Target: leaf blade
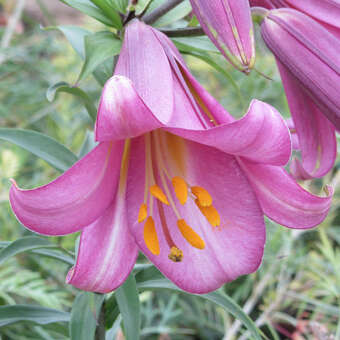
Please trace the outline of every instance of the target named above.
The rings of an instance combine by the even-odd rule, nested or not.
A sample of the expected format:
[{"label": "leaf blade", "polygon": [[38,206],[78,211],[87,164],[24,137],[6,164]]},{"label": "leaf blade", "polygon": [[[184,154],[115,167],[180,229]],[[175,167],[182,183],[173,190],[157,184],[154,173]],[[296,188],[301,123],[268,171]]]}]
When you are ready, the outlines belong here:
[{"label": "leaf blade", "polygon": [[10,142],[19,146],[44,160],[58,170],[65,171],[75,163],[78,159],[74,153],[73,153],[63,145],[50,137],[35,131],[11,128],[0,128],[0,139]]},{"label": "leaf blade", "polygon": [[141,321],[140,314],[140,307],[139,298],[136,281],[134,276],[131,273],[130,275],[123,285],[118,288],[115,293],[120,312],[122,316],[126,338],[128,340],[138,340],[140,337],[140,325]]},{"label": "leaf blade", "polygon": [[30,305],[12,305],[10,306],[0,306],[0,327],[22,321],[27,321],[34,322],[40,324],[48,324],[58,322],[68,322],[70,318],[70,314],[66,312],[61,311],[45,307],[36,306]]}]

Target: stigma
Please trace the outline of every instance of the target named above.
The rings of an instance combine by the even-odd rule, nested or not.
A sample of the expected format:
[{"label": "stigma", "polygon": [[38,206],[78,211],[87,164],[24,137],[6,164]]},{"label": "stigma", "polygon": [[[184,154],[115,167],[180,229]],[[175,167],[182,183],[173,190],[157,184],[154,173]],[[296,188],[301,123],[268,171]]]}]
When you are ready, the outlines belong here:
[{"label": "stigma", "polygon": [[[202,186],[195,183],[189,183],[186,179],[181,168],[183,168],[182,160],[178,156],[179,150],[169,144],[167,137],[171,136],[172,141],[179,143],[173,138],[181,138],[159,130],[145,134],[145,181],[144,200],[141,204],[138,214],[137,221],[140,223],[144,222],[144,228],[143,232],[145,245],[153,255],[160,255],[163,248],[167,245],[169,250],[168,259],[177,263],[182,261],[184,256],[183,252],[171,236],[174,232],[173,228],[176,228],[183,239],[192,247],[199,250],[205,249],[206,245],[203,237],[195,230],[194,226],[190,226],[181,215],[180,211],[184,208],[191,209],[196,209],[195,213],[200,214],[205,218],[212,227],[218,227],[221,223],[221,219],[217,210],[213,205],[213,199],[207,189]],[[168,225],[164,209],[166,206],[170,207],[172,214],[176,217],[177,221],[176,225]],[[165,244],[160,245],[158,236],[161,232],[164,236]],[[155,224],[154,213],[154,208],[158,209],[158,215]],[[187,205],[189,200],[193,200],[194,204]],[[171,166],[176,161],[179,166]],[[167,215],[170,209],[167,208]]]}]

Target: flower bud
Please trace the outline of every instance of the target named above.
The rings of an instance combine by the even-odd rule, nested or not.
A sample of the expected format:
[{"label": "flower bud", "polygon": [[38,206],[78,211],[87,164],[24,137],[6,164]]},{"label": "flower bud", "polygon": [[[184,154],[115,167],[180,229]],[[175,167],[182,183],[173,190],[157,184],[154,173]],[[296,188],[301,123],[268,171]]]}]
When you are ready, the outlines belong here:
[{"label": "flower bud", "polygon": [[335,126],[338,130],[340,126],[340,64],[339,60],[340,50],[340,43],[338,39],[317,22],[306,15],[297,11],[286,8],[271,10],[261,24],[261,30],[262,36],[268,47],[273,53],[279,62],[286,67],[286,68],[302,87],[323,113]]},{"label": "flower bud", "polygon": [[250,10],[249,1],[245,0],[229,1],[231,0],[190,0],[193,10],[205,32],[228,61],[235,67],[243,72],[248,73],[254,65],[255,59],[254,34]]}]

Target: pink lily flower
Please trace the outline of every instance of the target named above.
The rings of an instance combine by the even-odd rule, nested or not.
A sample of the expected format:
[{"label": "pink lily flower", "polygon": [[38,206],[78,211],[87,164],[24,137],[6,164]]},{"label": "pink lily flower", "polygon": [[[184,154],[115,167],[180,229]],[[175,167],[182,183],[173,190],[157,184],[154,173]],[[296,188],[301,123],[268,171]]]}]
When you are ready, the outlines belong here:
[{"label": "pink lily flower", "polygon": [[326,197],[316,197],[303,189],[281,168],[289,159],[291,151],[290,134],[280,114],[271,106],[256,100],[251,103],[247,114],[241,120],[234,120],[217,101],[206,92],[190,73],[176,48],[166,36],[141,22],[134,20],[126,28],[123,46],[114,76],[106,83],[101,98],[95,130],[98,146],[57,179],[46,186],[31,190],[21,190],[14,184],[10,191],[10,201],[17,218],[30,230],[46,235],[62,235],[82,230],[76,266],[68,273],[67,282],[81,289],[105,293],[113,290],[123,282],[132,269],[139,249],[171,280],[182,289],[194,293],[205,293],[216,289],[226,282],[255,271],[261,263],[265,241],[264,214],[289,228],[310,228],[320,223],[326,216],[330,207],[332,192]]},{"label": "pink lily flower", "polygon": [[335,162],[337,145],[335,134],[335,128],[340,128],[340,102],[339,98],[340,84],[340,66],[339,62],[340,42],[317,22],[305,15],[292,9],[283,8],[270,11],[261,24],[261,30],[263,38],[271,51],[275,55],[287,97],[302,154],[302,164],[296,159],[294,169],[300,168],[300,172],[304,172],[304,178],[322,177],[330,171]]},{"label": "pink lily flower", "polygon": [[255,62],[255,52],[254,33],[250,10],[249,1],[245,0],[232,1],[226,0],[190,0],[194,13],[197,17],[204,31],[228,61],[235,67],[245,73],[249,73]]}]

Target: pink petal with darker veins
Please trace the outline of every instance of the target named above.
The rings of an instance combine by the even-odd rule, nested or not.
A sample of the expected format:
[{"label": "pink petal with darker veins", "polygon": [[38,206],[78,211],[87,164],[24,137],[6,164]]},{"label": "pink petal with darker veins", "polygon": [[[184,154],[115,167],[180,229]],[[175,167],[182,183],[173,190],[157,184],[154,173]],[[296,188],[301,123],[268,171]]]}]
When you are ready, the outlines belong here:
[{"label": "pink petal with darker veins", "polygon": [[335,133],[335,129],[333,125],[322,113],[313,100],[304,90],[299,82],[284,65],[278,62],[280,73],[287,97],[292,117],[299,142],[299,149],[301,150],[303,163],[302,166],[305,171],[305,177],[310,178],[317,177],[321,177],[328,173],[333,167],[336,159],[337,151],[337,143]]},{"label": "pink petal with darker veins", "polygon": [[119,177],[119,174],[123,144],[110,142],[111,143],[101,143],[87,155],[76,163],[62,175],[51,183],[35,189],[29,190],[19,189],[14,182],[10,190],[10,202],[15,215],[22,224],[29,229],[35,232],[46,235],[63,235],[72,233],[80,230],[91,223],[99,217],[111,203],[114,197]]},{"label": "pink petal with darker veins", "polygon": [[127,223],[125,195],[121,195],[117,192],[116,198],[102,215],[94,222],[82,230],[76,265],[69,272],[66,281],[79,289],[101,293],[108,293],[121,285],[125,280],[133,268],[138,254],[138,248],[128,228]]},{"label": "pink petal with darker veins", "polygon": [[333,192],[332,187],[327,187],[328,195],[325,197],[316,196],[303,189],[283,168],[269,165],[263,165],[251,162],[244,159],[239,159],[239,163],[246,174],[256,194],[264,213],[270,218],[276,222],[290,228],[301,229],[306,229],[314,227],[323,221],[327,215],[330,208]]},{"label": "pink petal with darker veins", "polygon": [[[160,217],[158,205],[155,201],[153,215],[160,245],[160,255],[153,255],[145,244],[143,236],[143,223],[137,223],[138,209],[143,200],[144,184],[144,171],[136,171],[129,173],[127,203],[129,227],[143,253],[159,268],[161,272],[182,289],[192,293],[204,293],[215,290],[224,283],[235,279],[239,276],[253,272],[257,269],[261,262],[265,240],[265,227],[262,212],[252,189],[234,157],[228,155],[213,148],[189,141],[183,140],[186,157],[186,164],[183,177],[193,185],[201,185],[209,191],[213,198],[214,205],[221,215],[221,227],[212,227],[198,209],[193,200],[189,199],[184,205],[177,204],[181,217],[185,219],[188,225],[198,233],[205,242],[205,249],[194,248],[183,237],[177,227],[177,218],[170,206],[163,206],[167,226],[171,236],[175,243],[183,252],[183,261],[175,263],[168,258],[170,248],[165,236]],[[135,169],[144,163],[144,141],[140,139],[132,143],[131,168]],[[164,154],[166,162],[171,163],[171,152]]]}]

